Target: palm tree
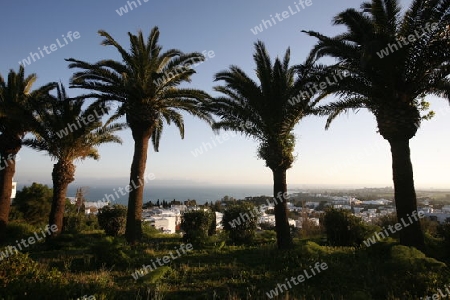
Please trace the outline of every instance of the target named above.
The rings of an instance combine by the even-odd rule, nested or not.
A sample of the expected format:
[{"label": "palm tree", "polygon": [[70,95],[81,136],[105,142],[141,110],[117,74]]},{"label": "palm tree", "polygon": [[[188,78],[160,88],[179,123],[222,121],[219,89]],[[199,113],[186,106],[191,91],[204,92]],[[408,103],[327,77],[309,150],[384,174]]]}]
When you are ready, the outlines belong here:
[{"label": "palm tree", "polygon": [[[171,49],[162,53],[162,47],[158,44],[159,30],[155,26],[145,42],[141,31],[136,36],[128,32],[131,50],[128,52],[120,45],[105,31],[98,31],[104,38],[102,45],[116,47],[123,61],[103,60],[93,64],[73,59],[68,59],[70,68],[78,68],[83,71],[75,73],[72,79],[72,87],[85,89],[93,91],[84,97],[94,97],[98,103],[103,104],[115,101],[119,104],[111,119],[114,120],[125,115],[127,123],[131,130],[134,141],[134,153],[130,173],[130,185],[144,177],[149,141],[151,140],[155,151],[159,151],[159,143],[165,122],[169,125],[173,122],[178,129],[182,138],[184,137],[184,123],[181,111],[186,112],[210,123],[211,119],[208,113],[201,109],[201,104],[210,97],[206,93],[199,90],[177,87],[184,82],[190,82],[191,75],[196,72],[190,67],[194,62],[199,62],[205,59],[201,53],[193,53],[185,54],[179,50]],[[131,245],[140,240],[142,233],[141,225],[144,184],[140,185],[129,193],[128,210],[126,229],[126,239]]]},{"label": "palm tree", "polygon": [[260,83],[255,82],[238,67],[233,65],[228,70],[220,72],[215,75],[215,81],[224,81],[224,85],[213,88],[225,96],[217,98],[208,105],[209,110],[220,117],[220,121],[213,124],[214,130],[225,129],[243,133],[254,138],[260,142],[258,152],[258,156],[266,161],[266,165],[273,172],[275,212],[278,249],[286,249],[292,247],[292,241],[287,214],[287,193],[286,170],[291,168],[294,161],[293,151],[295,144],[295,138],[293,132],[294,126],[303,118],[314,113],[315,101],[310,101],[314,93],[308,93],[308,85],[311,81],[311,69],[306,65],[289,67],[290,57],[290,49],[286,51],[283,61],[277,58],[273,64],[263,43],[258,41],[255,46],[254,60],[256,64],[256,74]]},{"label": "palm tree", "polygon": [[[350,75],[335,84],[326,87],[322,92],[322,97],[331,94],[339,96],[339,100],[322,107],[322,113],[328,116],[326,129],[331,121],[343,112],[353,109],[365,108],[375,115],[380,135],[389,142],[392,154],[392,163],[396,210],[399,223],[403,220],[409,223],[408,218],[417,212],[417,204],[410,153],[409,141],[416,133],[422,120],[430,118],[432,113],[424,114],[429,104],[423,100],[426,95],[434,95],[448,98],[450,94],[449,35],[450,2],[443,0],[414,0],[405,14],[401,15],[401,9],[397,0],[375,0],[362,3],[361,10],[347,9],[334,18],[334,25],[346,25],[347,31],[335,37],[328,37],[316,32],[306,32],[319,40],[310,55],[310,59],[319,59],[323,57],[333,57],[337,63],[328,67],[327,73],[346,69]],[[424,248],[424,239],[419,220],[400,230],[400,244]]]},{"label": "palm tree", "polygon": [[63,85],[58,85],[57,90],[57,97],[51,97],[44,103],[37,107],[34,116],[36,123],[33,131],[34,137],[23,141],[24,144],[38,151],[46,151],[51,158],[56,160],[52,170],[53,196],[51,210],[48,224],[57,226],[57,231],[52,233],[51,237],[56,237],[61,233],[65,208],[67,187],[70,183],[74,181],[75,169],[74,161],[79,159],[92,158],[97,161],[100,157],[96,146],[111,142],[121,143],[120,139],[113,133],[123,128],[123,124],[115,124],[106,126],[102,126],[102,111],[93,104],[84,110],[82,107],[84,103],[83,98],[68,98]]},{"label": "palm tree", "polygon": [[15,171],[16,162],[15,158],[22,145],[22,140],[27,132],[32,129],[32,114],[31,103],[44,96],[56,85],[54,83],[50,83],[35,90],[31,91],[33,85],[37,78],[36,74],[31,74],[25,77],[24,67],[20,66],[17,73],[13,70],[9,71],[8,76],[6,81],[0,74],[0,241],[5,238],[11,201],[12,182]]}]

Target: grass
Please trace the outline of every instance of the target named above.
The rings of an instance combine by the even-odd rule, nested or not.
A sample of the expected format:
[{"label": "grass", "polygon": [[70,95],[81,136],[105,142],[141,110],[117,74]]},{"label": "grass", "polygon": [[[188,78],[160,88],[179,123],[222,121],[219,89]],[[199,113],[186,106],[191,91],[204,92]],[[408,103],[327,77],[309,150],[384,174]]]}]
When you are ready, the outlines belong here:
[{"label": "grass", "polygon": [[220,237],[211,240],[202,247],[196,247],[191,251],[137,280],[130,275],[152,259],[161,258],[178,247],[182,242],[179,236],[147,236],[142,243],[133,248],[127,245],[122,237],[115,238],[107,237],[100,231],[71,235],[65,234],[51,245],[39,244],[29,248],[29,254],[18,254],[0,261],[0,299],[76,299],[86,295],[93,295],[97,299],[269,299],[266,293],[289,278],[302,274],[317,262],[326,262],[328,269],[282,293],[273,299],[355,299],[415,299],[436,293],[437,289],[450,283],[450,270],[444,262],[448,257],[440,240],[428,238],[429,254],[442,260],[438,261],[412,248],[400,246],[393,240],[377,243],[369,248],[337,247],[328,247],[306,239],[295,241],[295,248],[288,251],[278,251],[271,236],[259,239],[257,244],[249,246],[225,246]]}]

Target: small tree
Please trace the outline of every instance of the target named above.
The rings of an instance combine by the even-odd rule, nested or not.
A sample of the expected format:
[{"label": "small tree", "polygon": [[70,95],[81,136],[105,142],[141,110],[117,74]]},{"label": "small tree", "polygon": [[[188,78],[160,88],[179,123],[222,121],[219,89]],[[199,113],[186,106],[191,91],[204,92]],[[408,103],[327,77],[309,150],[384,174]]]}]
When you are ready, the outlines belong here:
[{"label": "small tree", "polygon": [[16,198],[13,201],[13,207],[22,214],[24,220],[33,225],[40,225],[47,224],[48,220],[48,215],[50,211],[51,207],[52,198],[53,190],[46,185],[39,184],[34,182],[30,187],[24,186],[22,190],[17,192]]},{"label": "small tree", "polygon": [[203,244],[207,240],[209,230],[212,222],[212,212],[208,210],[196,210],[194,211],[189,211],[184,213],[181,224],[181,228],[185,233],[183,237],[184,242],[190,242],[194,244],[199,245]]},{"label": "small tree", "polygon": [[257,227],[257,224],[260,213],[257,209],[253,203],[243,202],[235,202],[237,203],[228,206],[224,213],[222,221],[223,227],[226,232],[228,232],[230,238],[233,243],[238,245],[251,243],[254,239]]},{"label": "small tree", "polygon": [[112,236],[116,236],[121,235],[125,233],[125,225],[127,213],[127,207],[122,205],[113,205],[112,207],[106,206],[100,209],[98,215],[98,220],[100,227],[104,230],[106,234]]},{"label": "small tree", "polygon": [[328,242],[330,245],[337,246],[360,246],[368,234],[369,231],[367,226],[363,222],[360,218],[353,216],[349,211],[332,209],[327,209],[324,219],[324,224]]},{"label": "small tree", "polygon": [[78,188],[76,192],[76,202],[75,204],[77,208],[77,214],[79,214],[80,210],[84,210],[85,206],[84,205],[86,201],[86,200],[85,196],[88,190],[87,191],[87,187],[80,187],[82,188]]},{"label": "small tree", "polygon": [[210,225],[208,231],[208,236],[212,236],[212,235],[216,234],[217,224],[216,214],[213,210],[211,213],[211,220]]}]

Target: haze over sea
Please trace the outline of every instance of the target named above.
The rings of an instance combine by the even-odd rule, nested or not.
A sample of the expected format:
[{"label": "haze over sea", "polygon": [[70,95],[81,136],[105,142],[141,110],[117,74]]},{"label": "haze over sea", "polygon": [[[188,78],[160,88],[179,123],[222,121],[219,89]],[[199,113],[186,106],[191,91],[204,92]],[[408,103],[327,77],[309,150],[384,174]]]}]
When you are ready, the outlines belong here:
[{"label": "haze over sea", "polygon": [[[219,200],[227,195],[238,199],[242,199],[249,196],[273,195],[272,189],[271,185],[225,185],[217,186],[206,184],[203,186],[197,185],[193,186],[179,185],[149,186],[145,186],[144,191],[144,202],[162,200],[170,201],[174,200],[183,201],[190,199],[195,199],[199,205],[207,202]],[[127,205],[128,199],[128,193],[122,189],[123,197],[118,190],[118,186],[105,186],[89,186],[88,191],[85,198],[90,201],[106,200],[106,195],[112,195],[114,198],[113,204],[120,204]],[[74,186],[68,188],[67,197],[75,196],[76,190],[79,186]],[[116,196],[115,191],[119,197]]]},{"label": "haze over sea", "polygon": [[[229,196],[237,199],[241,199],[252,196],[273,196],[273,186],[270,184],[260,184],[246,185],[233,184],[213,185],[209,183],[199,184],[187,184],[181,181],[174,181],[173,185],[166,182],[146,185],[144,189],[144,193],[143,202],[153,201],[154,204],[159,198],[160,201],[164,200],[169,201],[175,200],[180,201],[191,200],[195,199],[198,204],[203,204],[210,201],[214,202],[221,199],[225,196]],[[85,185],[70,185],[67,194],[68,197],[75,197],[76,189],[82,186],[87,187],[86,199],[89,201],[106,201],[106,195],[112,195],[114,199],[111,204],[118,204],[127,205],[128,199],[128,194],[124,189],[126,184],[118,185],[104,184],[95,186],[87,184]],[[305,185],[293,184],[288,187],[288,193],[298,192],[302,190],[310,189],[351,188],[358,188],[365,187],[361,185]],[[117,189],[122,186],[123,197]],[[384,187],[384,185],[375,185],[372,187]]]}]

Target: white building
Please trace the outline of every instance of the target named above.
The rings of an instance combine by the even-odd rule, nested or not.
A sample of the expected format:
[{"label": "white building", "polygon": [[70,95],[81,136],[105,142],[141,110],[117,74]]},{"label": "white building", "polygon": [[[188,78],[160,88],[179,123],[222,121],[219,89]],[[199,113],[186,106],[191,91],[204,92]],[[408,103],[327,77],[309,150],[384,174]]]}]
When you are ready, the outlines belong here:
[{"label": "white building", "polygon": [[262,223],[268,223],[274,226],[275,226],[275,215],[267,214],[264,213],[259,219],[259,224]]},{"label": "white building", "polygon": [[152,226],[161,231],[165,233],[172,233],[170,234],[176,233],[176,217],[169,217],[155,216],[144,220],[145,222],[149,222],[151,226]]},{"label": "white building", "polygon": [[376,200],[362,201],[363,206],[364,205],[389,205],[392,201],[385,199],[379,199],[377,200]]},{"label": "white building", "polygon": [[14,199],[16,196],[17,182],[12,182],[12,188],[11,195],[11,199]]},{"label": "white building", "polygon": [[99,209],[100,209],[110,204],[109,203],[109,202],[100,201],[92,202],[86,202],[88,201],[84,202],[85,210],[85,214],[97,214]]},{"label": "white building", "polygon": [[216,229],[223,229],[223,225],[222,223],[223,217],[223,213],[217,212],[215,212],[216,218]]},{"label": "white building", "polygon": [[443,212],[450,213],[450,205],[444,205],[442,208],[442,210]]},{"label": "white building", "polygon": [[162,209],[158,208],[146,209],[143,210],[143,222],[149,222],[151,226],[153,226],[157,229],[165,233],[172,233],[170,234],[176,233],[176,228],[181,222],[181,213],[178,207],[173,207],[170,209]]},{"label": "white building", "polygon": [[450,220],[450,213],[438,212],[434,212],[432,213],[425,213],[425,217],[430,219],[431,220],[435,220],[440,223],[444,223]]}]

